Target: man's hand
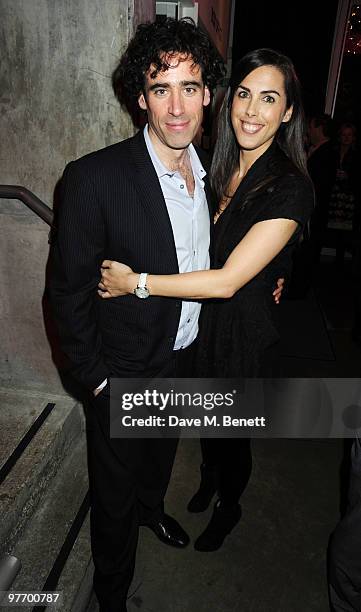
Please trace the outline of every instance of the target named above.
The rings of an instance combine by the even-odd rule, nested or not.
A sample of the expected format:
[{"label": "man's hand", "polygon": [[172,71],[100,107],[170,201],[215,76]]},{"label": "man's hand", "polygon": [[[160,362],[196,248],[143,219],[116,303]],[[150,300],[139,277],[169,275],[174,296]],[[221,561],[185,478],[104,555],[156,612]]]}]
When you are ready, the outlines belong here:
[{"label": "man's hand", "polygon": [[273,294],[276,305],[277,303],[278,305],[282,294],[283,289],[285,280],[284,278],[279,278],[277,281],[277,287],[274,291]]},{"label": "man's hand", "polygon": [[94,391],[93,389],[93,394],[95,397],[106,387],[108,383],[108,379],[105,379]]}]

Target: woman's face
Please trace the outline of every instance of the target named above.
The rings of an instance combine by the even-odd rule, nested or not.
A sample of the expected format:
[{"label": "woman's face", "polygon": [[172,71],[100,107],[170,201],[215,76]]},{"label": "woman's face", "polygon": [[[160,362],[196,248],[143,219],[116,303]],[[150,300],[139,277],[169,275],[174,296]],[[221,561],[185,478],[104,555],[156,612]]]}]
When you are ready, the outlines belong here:
[{"label": "woman's face", "polygon": [[235,91],[231,111],[231,121],[239,145],[243,150],[252,151],[259,156],[270,146],[282,122],[287,122],[292,116],[292,107],[286,109],[286,95],[284,87],[284,78],[282,74],[275,66],[266,65],[255,69],[246,76]]}]

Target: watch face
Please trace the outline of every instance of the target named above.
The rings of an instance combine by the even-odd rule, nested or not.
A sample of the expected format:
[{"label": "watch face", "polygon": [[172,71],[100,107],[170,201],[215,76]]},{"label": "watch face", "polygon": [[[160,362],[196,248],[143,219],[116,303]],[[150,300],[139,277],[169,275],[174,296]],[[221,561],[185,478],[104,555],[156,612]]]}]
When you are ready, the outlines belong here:
[{"label": "watch face", "polygon": [[139,298],[143,298],[142,299],[149,297],[149,291],[146,287],[142,288],[141,287],[137,287],[134,291],[135,295]]}]

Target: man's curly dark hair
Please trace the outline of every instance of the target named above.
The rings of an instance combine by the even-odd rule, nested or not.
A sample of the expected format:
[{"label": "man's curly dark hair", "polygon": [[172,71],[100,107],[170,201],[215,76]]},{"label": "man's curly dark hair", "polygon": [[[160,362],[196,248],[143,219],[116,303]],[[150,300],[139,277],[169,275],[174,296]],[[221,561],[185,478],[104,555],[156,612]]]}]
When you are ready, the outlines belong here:
[{"label": "man's curly dark hair", "polygon": [[178,21],[172,18],[168,18],[161,22],[147,23],[139,25],[135,34],[121,58],[112,76],[112,81],[114,92],[120,103],[130,110],[137,104],[137,99],[144,89],[145,75],[153,64],[156,69],[149,75],[154,79],[158,73],[169,68],[166,60],[167,54],[178,53],[191,58],[195,64],[200,66],[204,83],[211,90],[215,87],[218,81],[224,74],[224,66],[221,59],[206,33],[189,18],[184,18]]}]

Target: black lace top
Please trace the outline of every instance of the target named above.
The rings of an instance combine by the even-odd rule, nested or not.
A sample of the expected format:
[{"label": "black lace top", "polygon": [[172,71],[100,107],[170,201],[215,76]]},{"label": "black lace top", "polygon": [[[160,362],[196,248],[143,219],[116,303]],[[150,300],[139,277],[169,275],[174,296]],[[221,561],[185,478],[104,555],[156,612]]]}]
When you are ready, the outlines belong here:
[{"label": "black lace top", "polygon": [[212,268],[221,268],[232,251],[255,223],[268,219],[283,218],[297,220],[299,227],[286,246],[267,266],[230,299],[204,302],[200,319],[199,346],[197,365],[197,375],[210,377],[265,376],[272,374],[279,337],[276,320],[277,310],[272,294],[277,279],[285,275],[290,268],[292,252],[313,208],[313,189],[310,181],[299,172],[275,142],[253,165],[239,186],[225,211],[219,218],[214,228]]}]

